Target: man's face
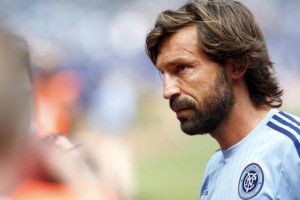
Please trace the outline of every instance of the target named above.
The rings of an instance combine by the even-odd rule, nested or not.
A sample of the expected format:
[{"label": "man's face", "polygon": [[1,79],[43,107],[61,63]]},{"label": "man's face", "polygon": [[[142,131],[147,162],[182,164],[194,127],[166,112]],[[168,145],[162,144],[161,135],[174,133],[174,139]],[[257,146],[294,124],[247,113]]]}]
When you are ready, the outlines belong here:
[{"label": "man's face", "polygon": [[230,114],[234,101],[233,91],[225,69],[207,57],[200,49],[197,43],[196,27],[190,26],[180,30],[164,40],[160,47],[156,65],[158,69],[163,75],[164,93],[164,97],[170,101],[170,107],[176,114],[178,119],[181,123],[181,129],[186,133],[191,135],[209,133],[213,132]]}]

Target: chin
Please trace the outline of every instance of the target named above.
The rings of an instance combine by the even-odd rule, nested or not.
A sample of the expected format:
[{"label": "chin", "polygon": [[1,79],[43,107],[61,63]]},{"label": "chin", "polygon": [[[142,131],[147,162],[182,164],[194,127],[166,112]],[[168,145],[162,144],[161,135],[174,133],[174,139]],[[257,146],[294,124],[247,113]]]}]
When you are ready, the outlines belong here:
[{"label": "chin", "polygon": [[205,135],[209,133],[196,132],[192,132],[182,131],[187,135],[191,136],[200,135]]},{"label": "chin", "polygon": [[181,130],[186,134],[191,136],[196,135],[205,135],[209,133],[208,129],[204,127],[196,126],[195,127],[195,123],[190,122],[192,121],[185,120],[181,120]]}]

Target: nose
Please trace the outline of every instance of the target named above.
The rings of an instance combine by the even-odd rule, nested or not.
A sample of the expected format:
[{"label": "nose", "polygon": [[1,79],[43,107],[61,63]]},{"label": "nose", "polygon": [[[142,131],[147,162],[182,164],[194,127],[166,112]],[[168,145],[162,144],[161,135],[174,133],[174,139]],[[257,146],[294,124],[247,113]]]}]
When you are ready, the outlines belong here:
[{"label": "nose", "polygon": [[172,79],[173,78],[167,75],[164,76],[163,85],[163,97],[168,100],[169,99],[170,99],[174,96],[179,96],[180,94],[180,88],[178,87],[177,82],[176,80]]}]

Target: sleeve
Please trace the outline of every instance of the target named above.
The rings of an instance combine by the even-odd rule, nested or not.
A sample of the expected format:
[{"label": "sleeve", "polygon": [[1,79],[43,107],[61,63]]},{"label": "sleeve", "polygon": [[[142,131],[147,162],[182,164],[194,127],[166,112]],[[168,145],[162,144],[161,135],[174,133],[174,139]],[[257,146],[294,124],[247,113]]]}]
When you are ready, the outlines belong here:
[{"label": "sleeve", "polygon": [[205,195],[206,196],[207,195],[208,185],[208,181],[209,181],[207,173],[205,172],[201,188],[200,193],[200,198],[203,199]]},{"label": "sleeve", "polygon": [[203,200],[208,199],[208,188],[210,183],[210,179],[209,175],[213,166],[215,162],[216,157],[216,153],[219,151],[216,151],[212,157],[208,162],[206,166],[204,175],[200,191],[200,199]]},{"label": "sleeve", "polygon": [[280,176],[278,187],[278,191],[276,197],[276,199],[281,200],[289,199],[290,200],[299,200],[300,198],[300,150],[297,145],[292,144],[287,148],[287,152],[283,160]]}]

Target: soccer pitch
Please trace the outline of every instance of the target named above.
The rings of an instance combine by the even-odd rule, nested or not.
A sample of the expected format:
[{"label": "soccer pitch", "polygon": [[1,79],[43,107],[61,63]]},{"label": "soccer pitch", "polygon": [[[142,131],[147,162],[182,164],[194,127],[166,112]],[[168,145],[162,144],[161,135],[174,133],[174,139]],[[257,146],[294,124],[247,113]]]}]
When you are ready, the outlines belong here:
[{"label": "soccer pitch", "polygon": [[156,155],[138,162],[137,173],[139,189],[139,193],[138,200],[154,200],[158,199],[167,200],[181,200],[185,199],[194,200],[192,199],[198,200],[199,198],[200,189],[206,164],[211,156],[218,147],[217,143],[208,135],[206,136],[197,136],[191,137],[187,136],[183,136],[183,144],[178,147],[174,147],[169,151],[164,151],[157,154]]}]

